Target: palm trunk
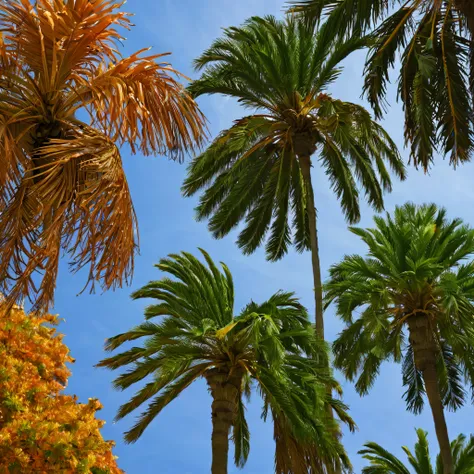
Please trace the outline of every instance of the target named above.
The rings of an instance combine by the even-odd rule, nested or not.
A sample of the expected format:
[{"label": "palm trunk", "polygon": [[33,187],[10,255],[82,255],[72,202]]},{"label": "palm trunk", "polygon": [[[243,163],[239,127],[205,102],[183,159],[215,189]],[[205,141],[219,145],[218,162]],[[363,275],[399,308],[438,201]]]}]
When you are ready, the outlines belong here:
[{"label": "palm trunk", "polygon": [[[316,332],[319,337],[324,340],[325,336],[324,329],[323,302],[323,291],[319,253],[319,247],[317,227],[317,219],[314,194],[311,177],[311,160],[310,155],[298,156],[306,190],[306,200],[310,238],[310,242],[315,300],[315,314]],[[329,474],[341,474],[341,467],[334,467],[327,464],[326,468]],[[334,415],[331,407],[328,407],[329,416],[333,419]],[[334,434],[337,439],[342,435],[338,429]],[[327,391],[330,396],[333,392],[329,386]]]},{"label": "palm trunk", "polygon": [[233,425],[237,413],[238,401],[242,379],[242,374],[234,374],[231,376],[227,373],[212,369],[206,377],[213,401],[212,404],[212,463],[211,474],[227,474],[228,470],[228,459],[230,430]]},{"label": "palm trunk", "polygon": [[310,241],[314,287],[315,299],[315,318],[317,334],[324,340],[323,298],[321,270],[319,255],[319,249],[317,227],[317,220],[314,195],[311,178],[311,160],[309,155],[305,156],[300,156],[299,159],[302,173],[306,188],[306,199],[308,219],[309,223]]},{"label": "palm trunk", "polygon": [[413,348],[415,363],[416,367],[422,374],[426,392],[430,405],[433,417],[443,465],[443,474],[454,474],[454,466],[450,442],[444,411],[444,407],[441,399],[436,368],[436,361],[438,349],[429,320],[425,315],[416,315],[409,318],[408,322],[410,334],[410,342]]}]

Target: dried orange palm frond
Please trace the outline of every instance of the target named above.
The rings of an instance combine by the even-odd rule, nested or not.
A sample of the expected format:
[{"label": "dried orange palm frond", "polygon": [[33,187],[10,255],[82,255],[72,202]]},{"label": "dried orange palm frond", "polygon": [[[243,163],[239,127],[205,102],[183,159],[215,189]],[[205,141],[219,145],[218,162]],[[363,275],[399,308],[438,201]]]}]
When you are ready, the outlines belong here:
[{"label": "dried orange palm frond", "polygon": [[71,106],[87,103],[94,125],[109,128],[112,138],[120,143],[128,143],[135,153],[137,147],[145,154],[157,153],[164,154],[168,151],[178,158],[182,158],[185,151],[193,150],[202,133],[202,124],[196,104],[192,98],[183,91],[182,87],[171,75],[183,76],[178,73],[167,63],[157,63],[156,60],[166,55],[163,54],[140,58],[140,54],[146,50],[142,50],[106,69],[98,71],[95,77],[89,78],[78,75],[74,78],[81,87],[70,98]]},{"label": "dried orange palm frond", "polygon": [[[158,62],[162,55],[140,57],[140,52],[122,59],[117,44],[122,39],[118,29],[131,27],[128,14],[119,10],[124,2],[111,0],[38,0],[33,4],[28,0],[0,0],[0,291],[10,295],[11,303],[29,296],[38,309],[46,309],[52,304],[61,251],[71,254],[73,271],[89,267],[88,284],[99,282],[105,290],[129,281],[133,270],[133,258],[136,247],[136,220],[118,147],[126,142],[135,153],[138,149],[144,154],[168,154],[181,160],[185,152],[199,146],[204,136],[204,118],[197,106],[178,81],[182,76],[167,64]],[[83,108],[89,111],[91,123],[82,123],[75,115]]]}]

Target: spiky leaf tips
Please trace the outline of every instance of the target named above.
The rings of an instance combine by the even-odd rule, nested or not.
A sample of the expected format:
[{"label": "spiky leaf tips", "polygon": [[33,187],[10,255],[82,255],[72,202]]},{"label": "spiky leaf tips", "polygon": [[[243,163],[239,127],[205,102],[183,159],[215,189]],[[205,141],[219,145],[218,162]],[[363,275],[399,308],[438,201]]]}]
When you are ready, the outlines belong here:
[{"label": "spiky leaf tips", "polygon": [[[124,2],[99,0],[40,0],[33,2],[22,0],[0,0],[0,288],[13,302],[28,296],[35,302],[37,308],[46,309],[52,303],[61,249],[70,252],[72,269],[89,268],[88,282],[93,286],[97,281],[106,289],[120,285],[131,277],[136,243],[136,219],[118,147],[126,143],[135,154],[168,154],[178,160],[201,143],[204,119],[197,106],[177,80],[182,76],[163,60],[163,55],[151,55],[144,50],[122,59],[117,45],[122,39],[119,29],[130,29],[129,14],[119,10]],[[90,119],[84,122],[79,119],[78,111],[87,112]]]},{"label": "spiky leaf tips", "polygon": [[403,102],[405,114],[405,137],[411,148],[411,159],[415,165],[428,170],[436,151],[448,155],[453,166],[469,161],[472,157],[474,148],[474,3],[470,0],[415,0],[390,2],[386,0],[294,0],[290,2],[292,11],[302,13],[310,22],[325,17],[333,32],[339,37],[357,36],[375,28],[366,65],[364,91],[378,117],[385,111],[387,87],[390,69],[397,64],[397,58],[401,53],[401,65],[398,83],[399,96]]},{"label": "spiky leaf tips", "polygon": [[334,343],[335,363],[354,384],[360,394],[368,394],[385,360],[402,362],[403,383],[406,389],[405,400],[409,409],[415,412],[421,412],[426,397],[432,411],[446,473],[453,472],[452,457],[444,414],[445,407],[455,410],[463,405],[467,395],[463,382],[474,389],[474,271],[474,230],[463,224],[460,219],[448,220],[444,209],[439,209],[434,205],[417,206],[408,203],[384,218],[374,217],[375,227],[369,229],[351,228],[352,232],[360,237],[368,247],[367,256],[349,255],[330,269],[330,278],[326,286],[326,304],[335,303],[337,313],[345,322],[347,326]]},{"label": "spiky leaf tips", "polygon": [[[428,437],[428,433],[418,428],[417,433],[417,441],[414,447],[414,452],[404,445],[402,448],[407,457],[410,468],[399,459],[394,455],[375,442],[371,442],[366,444],[364,449],[359,452],[365,459],[369,461],[369,465],[362,469],[362,474],[382,474],[386,473],[395,474],[411,474],[410,467],[420,474],[444,474],[441,456],[438,454],[435,465],[433,466],[429,448]],[[463,435],[459,435],[456,439],[451,442],[451,449],[453,456],[455,470],[456,474],[471,474],[474,470],[474,437],[467,438]]]},{"label": "spiky leaf tips", "polygon": [[132,330],[109,339],[106,348],[113,351],[129,341],[135,341],[133,348],[104,359],[99,365],[113,370],[127,368],[115,381],[115,387],[123,390],[148,380],[127,403],[120,408],[117,416],[118,420],[147,405],[135,424],[125,435],[126,442],[135,442],[162,410],[199,378],[206,379],[212,398],[212,434],[213,474],[227,473],[230,434],[235,447],[235,465],[242,467],[246,462],[250,447],[250,434],[245,415],[245,395],[250,396],[252,386],[259,391],[264,401],[263,417],[272,416],[275,428],[276,452],[276,470],[277,474],[320,472],[320,466],[350,466],[342,445],[333,435],[338,428],[334,419],[328,417],[328,406],[333,407],[343,422],[354,425],[341,401],[332,399],[326,392],[327,385],[339,388],[328,369],[327,348],[315,335],[306,311],[292,293],[278,292],[262,304],[251,302],[236,317],[234,313],[234,288],[231,273],[224,264],[220,269],[203,250],[204,263],[185,252],[161,260],[157,267],[169,276],[150,283],[133,294],[134,298],[152,298],[156,301],[145,309],[146,321]]},{"label": "spiky leaf tips", "polygon": [[78,403],[77,397],[62,393],[70,373],[66,364],[73,362],[68,350],[54,326],[58,323],[58,318],[48,314],[27,314],[16,305],[9,313],[3,300],[0,304],[0,472],[32,474],[42,472],[124,474],[117,466],[116,459],[112,452],[114,443],[103,439],[99,431],[104,422],[96,418],[96,413],[101,407],[99,401],[91,398],[86,404]]},{"label": "spiky leaf tips", "polygon": [[[222,94],[237,98],[244,106],[262,112],[236,121],[233,127],[222,132],[204,153],[192,162],[183,188],[186,195],[192,195],[204,189],[197,212],[199,218],[210,218],[210,229],[216,237],[223,237],[241,221],[246,221],[237,243],[247,253],[251,253],[269,236],[266,247],[269,260],[276,260],[283,257],[292,241],[299,251],[309,249],[309,233],[306,212],[306,189],[299,159],[317,153],[349,222],[357,222],[360,216],[359,199],[356,182],[359,181],[375,209],[380,210],[383,205],[382,192],[391,190],[391,182],[385,163],[389,164],[397,176],[404,178],[404,169],[395,145],[384,130],[371,119],[370,114],[358,105],[336,100],[323,92],[340,74],[340,62],[351,53],[367,44],[365,38],[341,42],[332,40],[330,32],[324,27],[318,31],[302,22],[291,18],[281,22],[272,17],[250,19],[242,27],[226,29],[224,37],[217,40],[195,63],[198,69],[203,71],[201,78],[191,83],[189,90],[195,97],[204,94]],[[292,216],[295,230],[292,235],[289,221]]]},{"label": "spiky leaf tips", "polygon": [[252,115],[237,120],[232,127],[222,132],[203,153],[192,161],[183,187],[184,195],[190,196],[202,191],[197,212],[198,219],[209,219],[209,227],[215,237],[221,238],[243,222],[237,245],[248,255],[266,242],[267,259],[274,261],[282,258],[293,243],[298,251],[311,250],[315,293],[316,327],[319,335],[324,337],[321,275],[316,212],[311,174],[312,160],[318,159],[348,221],[354,223],[360,219],[359,188],[363,189],[370,204],[377,210],[383,209],[383,191],[391,191],[391,179],[387,168],[391,167],[397,177],[405,178],[404,166],[394,143],[383,128],[373,121],[369,113],[360,105],[336,100],[324,92],[339,75],[341,62],[350,54],[366,45],[366,39],[354,38],[347,41],[335,40],[331,31],[326,26],[319,29],[296,18],[290,18],[280,21],[272,17],[249,19],[242,27],[226,29],[223,38],[218,39],[195,62],[196,68],[203,71],[199,79],[191,83],[189,90],[195,97],[204,94],[222,94],[234,98],[251,110]]}]

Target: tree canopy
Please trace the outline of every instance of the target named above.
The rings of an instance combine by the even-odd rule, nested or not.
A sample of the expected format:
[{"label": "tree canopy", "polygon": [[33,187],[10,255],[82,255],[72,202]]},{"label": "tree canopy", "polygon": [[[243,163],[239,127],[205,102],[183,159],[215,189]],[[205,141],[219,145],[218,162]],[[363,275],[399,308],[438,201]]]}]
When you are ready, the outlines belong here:
[{"label": "tree canopy", "polygon": [[[319,472],[322,466],[337,465],[350,466],[341,443],[333,436],[338,430],[336,422],[328,416],[328,408],[332,407],[343,421],[353,425],[344,405],[327,394],[327,384],[340,390],[328,367],[326,347],[316,336],[305,309],[291,293],[278,292],[261,304],[251,302],[236,316],[234,312],[234,287],[231,273],[223,263],[221,271],[204,251],[205,264],[189,253],[173,255],[161,260],[157,268],[175,278],[166,277],[150,283],[133,294],[134,299],[151,298],[157,301],[145,309],[146,322],[127,332],[108,339],[106,350],[114,350],[129,341],[140,341],[139,345],[104,360],[99,365],[113,370],[127,368],[115,381],[115,387],[124,390],[148,379],[145,384],[118,412],[117,419],[121,419],[144,405],[148,406],[125,436],[126,441],[134,443],[163,409],[199,378],[207,379],[212,394],[222,390],[237,390],[235,402],[231,393],[224,394],[226,407],[231,406],[228,422],[232,429],[236,466],[244,466],[250,449],[250,434],[245,415],[244,398],[250,396],[252,386],[259,391],[264,401],[263,417],[272,416],[276,443],[276,470],[277,474]],[[163,319],[159,322],[152,321],[158,317]]]},{"label": "tree canopy", "polygon": [[116,459],[112,452],[113,442],[103,440],[100,430],[104,423],[95,416],[101,405],[97,399],[90,398],[87,404],[79,403],[76,397],[63,394],[70,372],[66,364],[74,362],[55,327],[59,318],[49,314],[26,314],[22,308],[15,307],[9,312],[5,312],[6,305],[2,301],[0,310],[0,474],[31,474],[41,472],[100,474],[124,474],[117,466]]},{"label": "tree canopy", "polygon": [[399,67],[398,86],[398,95],[404,105],[405,119],[405,139],[411,146],[411,159],[414,164],[428,170],[435,153],[439,152],[450,156],[450,162],[455,166],[468,161],[472,158],[474,146],[474,3],[470,0],[393,0],[294,0],[289,2],[292,11],[302,14],[309,22],[325,18],[331,32],[337,37],[358,37],[370,32],[371,43],[365,70],[364,92],[379,118],[387,109],[386,95],[391,70]]},{"label": "tree canopy", "polygon": [[107,289],[119,286],[131,278],[137,241],[136,219],[119,149],[120,145],[128,145],[133,153],[150,154],[166,154],[181,160],[185,152],[195,150],[203,138],[204,119],[196,104],[176,79],[183,77],[165,62],[162,54],[146,54],[146,48],[125,58],[119,53],[119,44],[123,39],[120,30],[131,28],[130,14],[121,11],[122,1],[96,0],[52,1],[0,0],[0,180],[0,289],[13,303],[29,296],[38,309],[46,309],[52,304],[60,256],[63,249],[70,254],[72,271],[89,268],[88,282],[92,288],[97,282]]}]

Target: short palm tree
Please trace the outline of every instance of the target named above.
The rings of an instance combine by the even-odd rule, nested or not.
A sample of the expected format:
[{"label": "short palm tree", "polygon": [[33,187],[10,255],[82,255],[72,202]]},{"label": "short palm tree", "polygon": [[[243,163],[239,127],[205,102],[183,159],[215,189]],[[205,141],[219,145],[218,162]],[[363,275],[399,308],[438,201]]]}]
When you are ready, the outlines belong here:
[{"label": "short palm tree", "polygon": [[[116,379],[115,386],[123,390],[149,377],[149,382],[128,402],[120,408],[116,419],[122,418],[149,401],[148,407],[125,437],[127,442],[135,442],[163,409],[199,378],[206,379],[212,398],[212,474],[227,473],[230,432],[235,446],[235,464],[243,467],[249,452],[249,432],[245,416],[244,395],[249,396],[252,384],[264,398],[264,418],[270,413],[274,421],[276,448],[276,473],[281,474],[321,473],[324,465],[349,466],[343,447],[333,438],[334,420],[328,418],[328,402],[342,419],[352,425],[343,404],[327,397],[326,384],[336,385],[329,372],[325,344],[315,336],[306,311],[292,294],[279,292],[261,305],[251,302],[238,316],[234,316],[234,288],[231,273],[224,264],[221,271],[203,250],[206,265],[188,253],[170,256],[156,265],[160,270],[175,277],[151,282],[133,294],[133,298],[153,298],[158,301],[145,310],[146,322],[131,330],[108,340],[106,350],[114,350],[126,342],[143,339],[139,346],[104,360],[98,365],[109,369],[130,368]],[[158,324],[149,320],[159,316],[165,317]]]},{"label": "short palm tree", "polygon": [[[370,462],[369,466],[363,468],[362,474],[411,474],[410,469],[399,459],[394,455],[386,450],[377,443],[372,442],[366,444],[364,449],[359,452],[366,459]],[[429,445],[426,432],[418,428],[417,433],[418,439],[415,445],[414,454],[405,446],[402,447],[407,456],[409,463],[416,474],[445,474],[443,467],[441,456],[437,454],[435,466],[433,466],[429,450]],[[455,474],[474,474],[474,439],[472,435],[468,441],[464,435],[459,435],[451,444],[451,450],[453,455],[454,469]]]},{"label": "short palm tree", "polygon": [[398,177],[404,178],[405,171],[395,145],[383,128],[372,120],[368,112],[362,106],[334,99],[323,91],[339,76],[341,61],[352,52],[365,45],[365,40],[356,39],[345,42],[334,41],[332,33],[323,27],[318,33],[310,26],[293,18],[278,22],[274,17],[259,18],[253,17],[241,27],[226,29],[224,37],[215,41],[195,62],[197,69],[204,71],[200,79],[193,82],[189,88],[194,97],[206,94],[221,94],[236,98],[252,112],[219,135],[204,153],[194,159],[183,187],[185,195],[190,196],[204,189],[197,212],[199,220],[210,217],[209,226],[214,236],[221,239],[243,220],[245,225],[238,238],[238,245],[247,254],[254,252],[269,235],[266,249],[269,260],[277,260],[286,254],[290,244],[294,243],[298,251],[311,250],[315,293],[316,327],[320,336],[324,338],[321,273],[314,196],[311,178],[312,159],[319,160],[341,204],[345,216],[352,224],[360,219],[357,179],[374,209],[383,209],[383,190],[391,190],[391,180],[384,162],[390,165]]},{"label": "short palm tree", "polygon": [[120,11],[123,0],[38,0],[34,2],[22,0],[0,0],[0,291],[8,295],[12,302],[30,296],[38,308],[45,309],[52,303],[61,250],[71,253],[73,271],[89,266],[88,283],[100,282],[105,289],[120,285],[131,276],[136,245],[136,220],[118,146],[128,144],[134,154],[169,154],[178,159],[201,142],[204,119],[195,103],[173,76],[181,76],[162,60],[162,55],[146,55],[142,50],[125,59],[120,56],[117,44],[123,40],[118,30],[130,28],[129,14]]},{"label": "short palm tree", "polygon": [[356,380],[356,389],[361,394],[367,394],[379,372],[381,363],[386,360],[403,361],[403,382],[406,387],[405,399],[408,409],[418,413],[423,409],[425,393],[431,408],[444,466],[444,474],[453,474],[453,464],[444,412],[444,407],[456,409],[463,405],[466,393],[462,383],[463,379],[474,389],[474,262],[470,260],[474,252],[474,231],[457,219],[450,221],[446,218],[446,211],[433,205],[416,206],[410,203],[396,208],[394,216],[374,217],[375,229],[351,228],[352,232],[360,237],[368,247],[367,257],[357,255],[347,256],[330,270],[330,278],[326,287],[326,305],[335,302],[337,313],[348,325],[334,343],[335,363],[351,381]]},{"label": "short palm tree", "polygon": [[473,154],[474,142],[474,2],[470,0],[304,0],[291,0],[292,11],[303,12],[308,19],[319,19],[328,14],[331,30],[341,37],[364,34],[375,26],[372,36],[373,40],[366,64],[364,92],[379,118],[386,109],[386,93],[391,68],[397,64],[401,53],[401,64],[398,85],[398,92],[404,106],[405,116],[405,137],[411,144],[411,158],[416,166],[421,165],[426,171],[432,160],[434,152],[438,150],[450,155],[450,160],[453,165],[469,161]]}]

